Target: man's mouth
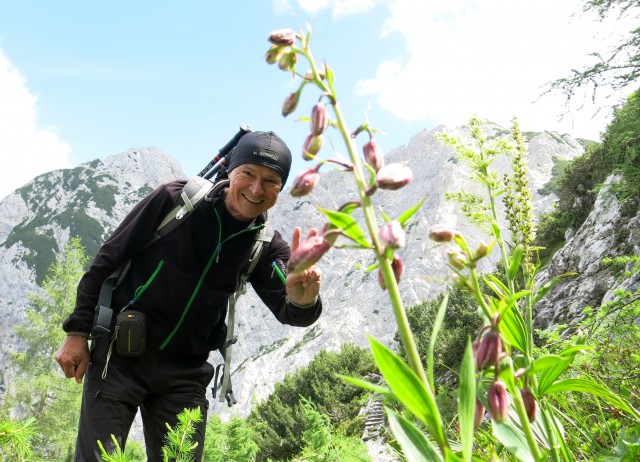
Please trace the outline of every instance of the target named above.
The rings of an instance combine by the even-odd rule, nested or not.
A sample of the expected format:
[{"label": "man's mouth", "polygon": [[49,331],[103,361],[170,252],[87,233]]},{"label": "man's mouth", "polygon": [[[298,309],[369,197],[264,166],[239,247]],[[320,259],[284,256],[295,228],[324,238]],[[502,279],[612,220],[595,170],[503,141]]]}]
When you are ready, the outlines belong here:
[{"label": "man's mouth", "polygon": [[253,204],[257,205],[262,203],[264,201],[262,200],[256,200],[252,199],[247,196],[243,194],[243,196],[245,199]]}]

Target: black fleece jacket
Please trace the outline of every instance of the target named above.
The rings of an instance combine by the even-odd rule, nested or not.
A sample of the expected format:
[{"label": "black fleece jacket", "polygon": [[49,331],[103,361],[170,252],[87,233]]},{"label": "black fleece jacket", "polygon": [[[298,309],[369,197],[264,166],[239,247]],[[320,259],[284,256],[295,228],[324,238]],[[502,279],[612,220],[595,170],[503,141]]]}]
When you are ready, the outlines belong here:
[{"label": "black fleece jacket", "polygon": [[[246,267],[256,232],[266,223],[263,215],[250,223],[236,220],[229,213],[224,204],[224,184],[216,185],[195,211],[182,224],[153,244],[146,246],[152,239],[160,222],[174,206],[186,181],[180,180],[162,185],[135,206],[96,254],[79,283],[75,308],[62,326],[66,332],[88,333],[92,329],[96,304],[102,283],[113,271],[131,261],[131,266],[123,280],[113,292],[111,307],[117,312],[135,298],[131,308],[145,313],[147,320],[147,348],[159,349],[181,356],[204,356],[224,343],[226,332],[225,321],[228,297],[237,290],[240,272]],[[262,255],[249,280],[258,295],[281,323],[303,327],[311,325],[320,316],[322,305],[320,299],[310,308],[300,308],[286,301],[285,286],[274,272],[272,263],[278,259],[286,264],[290,256],[290,247],[276,230],[269,246]]]}]

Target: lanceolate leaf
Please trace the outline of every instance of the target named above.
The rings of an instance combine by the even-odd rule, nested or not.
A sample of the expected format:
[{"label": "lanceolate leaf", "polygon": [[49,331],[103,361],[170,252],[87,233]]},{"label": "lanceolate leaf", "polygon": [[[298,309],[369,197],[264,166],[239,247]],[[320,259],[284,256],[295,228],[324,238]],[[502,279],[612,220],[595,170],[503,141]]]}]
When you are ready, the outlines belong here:
[{"label": "lanceolate leaf", "polygon": [[390,389],[386,387],[379,386],[363,380],[338,374],[336,375],[343,380],[352,384],[371,391],[379,393],[383,395],[388,398],[393,398],[393,394],[392,394]]},{"label": "lanceolate leaf", "polygon": [[505,340],[514,347],[523,352],[526,352],[527,338],[525,321],[517,308],[517,304],[511,304],[510,308],[504,312],[500,326],[500,331]]},{"label": "lanceolate leaf", "polygon": [[475,414],[476,390],[474,358],[471,341],[469,338],[460,369],[460,377],[458,393],[458,409],[460,432],[460,437],[462,446],[463,460],[468,462],[471,461],[473,450],[474,418]]},{"label": "lanceolate leaf", "polygon": [[545,395],[556,380],[567,368],[571,363],[573,359],[561,359],[552,364],[542,363],[548,366],[543,369],[539,378],[538,391],[538,395],[541,396]]},{"label": "lanceolate leaf", "polygon": [[404,362],[400,357],[395,354],[388,348],[370,337],[371,348],[377,365],[394,394],[407,408],[411,412],[426,424],[433,436],[439,443],[444,444],[446,440],[439,411],[435,402],[435,398],[418,377]]},{"label": "lanceolate leaf", "polygon": [[623,398],[610,390],[603,385],[586,379],[566,379],[557,381],[548,387],[546,391],[547,394],[554,394],[566,391],[574,391],[586,393],[599,397],[609,404],[622,410],[633,416],[637,419],[640,418],[640,413]]},{"label": "lanceolate leaf", "polygon": [[392,410],[386,409],[391,430],[401,447],[406,460],[410,462],[434,462],[443,461],[442,457],[434,446],[416,426],[405,418]]},{"label": "lanceolate leaf", "polygon": [[354,218],[350,215],[346,213],[328,210],[318,207],[318,210],[325,215],[330,222],[332,224],[343,231],[345,235],[357,243],[364,248],[372,248],[370,243]]},{"label": "lanceolate leaf", "polygon": [[506,421],[500,424],[493,423],[493,432],[499,442],[507,448],[519,461],[526,462],[536,462],[530,450],[524,434],[509,421]]},{"label": "lanceolate leaf", "polygon": [[434,369],[434,352],[436,340],[442,325],[448,304],[448,292],[445,292],[443,299],[440,305],[434,321],[429,344],[427,363],[427,376],[432,390],[435,390],[435,385],[433,373]]},{"label": "lanceolate leaf", "polygon": [[425,201],[426,197],[419,202],[419,203],[402,213],[398,219],[398,220],[403,227],[404,227],[406,223],[421,207]]},{"label": "lanceolate leaf", "polygon": [[523,248],[521,245],[517,245],[514,249],[511,255],[508,272],[508,276],[509,280],[514,280],[520,267],[521,260],[523,255]]}]

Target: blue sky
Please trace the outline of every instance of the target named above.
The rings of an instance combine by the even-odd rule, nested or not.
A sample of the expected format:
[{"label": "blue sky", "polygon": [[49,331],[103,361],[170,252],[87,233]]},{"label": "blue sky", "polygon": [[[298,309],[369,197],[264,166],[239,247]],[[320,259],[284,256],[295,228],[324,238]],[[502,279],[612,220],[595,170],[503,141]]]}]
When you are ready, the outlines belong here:
[{"label": "blue sky", "polygon": [[[457,125],[476,115],[507,126],[512,116],[517,115],[524,131],[549,129],[597,140],[608,120],[607,110],[597,113],[598,106],[624,95],[601,93],[596,105],[578,98],[562,121],[564,97],[559,94],[539,98],[545,84],[590,61],[589,51],[605,51],[627,28],[618,23],[602,24],[580,12],[581,2],[498,0],[286,0],[234,2],[137,0],[104,2],[25,0],[0,0],[0,155],[4,164],[0,174],[0,199],[38,174],[136,148],[156,146],[180,161],[187,176],[196,174],[243,123],[255,130],[274,130],[286,140],[295,156],[294,172],[305,166],[298,153],[309,128],[295,118],[306,116],[319,94],[306,90],[297,111],[285,119],[280,113],[283,100],[297,85],[289,75],[264,62],[268,33],[279,28],[301,29],[308,22],[313,30],[311,48],[318,62],[326,61],[334,71],[341,104],[352,130],[368,117],[372,125],[386,133],[377,137],[385,151],[408,143],[412,135],[440,124]],[[330,137],[336,146],[343,147],[336,133]]]}]

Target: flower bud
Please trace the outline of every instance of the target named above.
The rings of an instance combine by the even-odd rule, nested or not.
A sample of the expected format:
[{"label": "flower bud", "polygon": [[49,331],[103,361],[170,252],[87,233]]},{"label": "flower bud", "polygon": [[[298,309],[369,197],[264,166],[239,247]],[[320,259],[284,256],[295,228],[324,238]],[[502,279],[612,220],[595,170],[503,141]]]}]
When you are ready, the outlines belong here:
[{"label": "flower bud", "polygon": [[484,257],[488,254],[489,250],[489,246],[484,242],[480,242],[475,251],[475,259],[479,259]]},{"label": "flower bud", "polygon": [[294,69],[295,65],[297,61],[297,54],[293,51],[288,51],[290,52],[283,53],[280,57],[278,61],[278,66],[281,70],[286,71]]},{"label": "flower bud", "polygon": [[279,61],[284,51],[282,47],[273,45],[275,46],[270,47],[270,48],[265,55],[265,61],[269,64],[273,64]]},{"label": "flower bud", "polygon": [[364,158],[367,164],[371,166],[376,172],[380,170],[384,165],[384,159],[382,151],[375,139],[371,139],[370,141],[364,144],[363,149]]},{"label": "flower bud", "polygon": [[339,236],[340,233],[337,227],[329,222],[325,222],[323,226],[320,231],[320,234],[325,237],[325,238],[332,247]]},{"label": "flower bud", "polygon": [[[404,265],[402,259],[398,256],[394,254],[391,264],[392,269],[397,283],[399,282],[403,273],[404,269]],[[383,277],[382,272],[379,268],[378,273],[378,281],[380,286],[383,290],[387,290],[387,288]]]},{"label": "flower bud", "polygon": [[310,134],[307,137],[303,145],[303,160],[313,160],[321,148],[323,144],[323,136]]},{"label": "flower bud", "polygon": [[380,189],[395,190],[404,186],[410,182],[413,178],[412,171],[404,165],[399,163],[393,163],[382,167],[377,173],[376,180],[377,185]]},{"label": "flower bud", "polygon": [[312,109],[310,122],[312,135],[320,135],[324,132],[328,125],[328,120],[329,122],[327,111],[323,102],[319,102]]},{"label": "flower bud", "polygon": [[431,227],[428,235],[430,239],[436,242],[449,242],[454,239],[455,236],[459,234],[458,232],[450,228],[443,225],[438,224]]},{"label": "flower bud", "polygon": [[468,288],[469,284],[466,278],[457,273],[452,273],[451,276],[452,282],[455,287],[462,288]]},{"label": "flower bud", "polygon": [[379,231],[379,239],[385,246],[394,249],[402,248],[406,242],[406,234],[401,224],[396,220],[388,222],[381,225]]},{"label": "flower bud", "polygon": [[324,236],[320,235],[315,235],[306,239],[292,254],[288,263],[288,272],[291,274],[295,274],[300,273],[313,265],[320,260],[323,255],[329,250],[331,246]]},{"label": "flower bud", "polygon": [[498,332],[492,329],[486,333],[479,346],[476,355],[476,366],[478,371],[484,370],[486,368],[496,364],[502,350],[501,338]]},{"label": "flower bud", "polygon": [[490,386],[487,395],[487,404],[491,418],[497,423],[503,423],[508,416],[508,408],[509,404],[508,400],[506,387],[505,383],[500,380],[495,380]]},{"label": "flower bud", "polygon": [[460,270],[464,268],[468,263],[468,258],[465,252],[458,250],[453,249],[449,249],[446,253],[447,253],[449,264],[454,268]]},{"label": "flower bud", "polygon": [[476,399],[475,407],[474,424],[474,430],[478,430],[477,429],[480,425],[484,419],[485,412],[485,408],[484,407],[479,399]]},{"label": "flower bud", "polygon": [[319,180],[320,175],[317,168],[303,170],[295,179],[292,187],[290,191],[291,196],[296,197],[301,197],[306,195],[310,193],[316,186]]},{"label": "flower bud", "polygon": [[537,417],[537,404],[532,392],[527,386],[520,391],[523,402],[528,418],[529,422],[534,422]]},{"label": "flower bud", "polygon": [[282,115],[285,117],[291,113],[296,109],[298,102],[299,96],[299,92],[293,92],[289,95],[288,95],[283,104],[282,111]]},{"label": "flower bud", "polygon": [[273,45],[284,46],[289,46],[295,44],[296,35],[294,31],[290,29],[281,29],[273,31],[269,36],[268,39]]}]

